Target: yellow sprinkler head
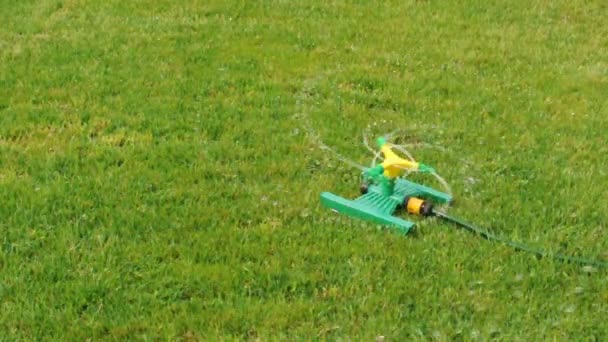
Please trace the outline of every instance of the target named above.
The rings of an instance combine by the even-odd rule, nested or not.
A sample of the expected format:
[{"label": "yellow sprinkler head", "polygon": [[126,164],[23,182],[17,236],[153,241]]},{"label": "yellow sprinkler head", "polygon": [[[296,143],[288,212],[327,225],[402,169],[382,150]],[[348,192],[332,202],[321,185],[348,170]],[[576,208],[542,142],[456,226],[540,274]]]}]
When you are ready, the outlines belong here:
[{"label": "yellow sprinkler head", "polygon": [[[418,163],[408,160],[398,156],[392,149],[392,145],[385,142],[383,138],[383,144],[379,147],[384,157],[384,160],[381,165],[383,166],[385,171],[384,174],[386,177],[394,179],[402,175],[404,171],[409,169],[413,170],[417,170],[419,165]],[[380,138],[378,142],[380,143]]]}]

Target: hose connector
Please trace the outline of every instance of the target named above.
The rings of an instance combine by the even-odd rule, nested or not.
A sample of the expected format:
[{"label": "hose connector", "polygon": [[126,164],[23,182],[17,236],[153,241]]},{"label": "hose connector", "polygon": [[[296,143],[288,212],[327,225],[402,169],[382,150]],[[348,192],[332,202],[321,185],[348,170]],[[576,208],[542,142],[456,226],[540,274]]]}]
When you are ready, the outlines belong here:
[{"label": "hose connector", "polygon": [[407,211],[409,213],[415,215],[425,216],[429,216],[433,215],[433,205],[431,202],[414,197],[405,197],[403,202],[403,206]]}]

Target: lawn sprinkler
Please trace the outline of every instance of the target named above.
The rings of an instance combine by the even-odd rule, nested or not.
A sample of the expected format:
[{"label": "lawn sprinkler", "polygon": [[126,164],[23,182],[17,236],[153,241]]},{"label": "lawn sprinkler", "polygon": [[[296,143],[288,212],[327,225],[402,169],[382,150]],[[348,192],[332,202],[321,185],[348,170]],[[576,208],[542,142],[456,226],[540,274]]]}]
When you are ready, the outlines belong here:
[{"label": "lawn sprinkler", "polygon": [[427,165],[403,158],[397,155],[394,150],[397,146],[387,142],[385,138],[381,137],[377,139],[377,144],[384,159],[380,164],[375,165],[375,157],[372,166],[363,171],[361,177],[360,196],[352,201],[328,192],[322,192],[321,201],[325,206],[343,214],[389,226],[398,230],[403,233],[408,233],[414,226],[413,222],[394,216],[399,209],[403,209],[412,214],[424,216],[433,216],[433,204],[450,204],[452,200],[452,195],[424,185],[407,180],[404,175],[409,172],[418,172],[437,175],[434,169]]},{"label": "lawn sprinkler", "polygon": [[[449,187],[432,167],[415,161],[407,151],[402,146],[389,143],[383,136],[377,139],[378,151],[375,156],[370,167],[362,169],[360,190],[361,194],[357,199],[350,200],[329,192],[321,192],[321,201],[323,205],[337,212],[353,217],[381,224],[395,229],[402,233],[406,234],[414,228],[415,224],[408,220],[395,216],[398,211],[405,211],[410,214],[426,217],[437,217],[454,224],[485,239],[501,243],[517,250],[529,252],[540,258],[547,257],[562,261],[598,267],[608,267],[608,263],[546,252],[496,235],[457,218],[450,216],[444,210],[435,210],[434,205],[450,205],[453,200]],[[447,192],[443,192],[433,188],[404,179],[411,172],[419,172],[435,176],[446,188]],[[408,159],[398,156],[394,150],[399,150],[408,156]],[[383,161],[376,165],[376,160],[383,155]]]}]

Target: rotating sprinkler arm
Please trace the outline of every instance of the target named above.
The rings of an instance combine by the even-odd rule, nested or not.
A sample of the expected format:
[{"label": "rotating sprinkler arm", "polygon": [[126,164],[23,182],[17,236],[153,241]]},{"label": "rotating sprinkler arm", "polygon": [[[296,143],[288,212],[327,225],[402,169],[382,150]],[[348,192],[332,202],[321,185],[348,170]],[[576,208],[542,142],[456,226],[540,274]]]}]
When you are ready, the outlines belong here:
[{"label": "rotating sprinkler arm", "polygon": [[377,139],[377,144],[383,156],[383,161],[379,164],[367,169],[363,173],[363,178],[362,193],[366,191],[369,182],[380,186],[381,193],[386,196],[390,196],[394,194],[396,181],[399,178],[407,171],[416,171],[430,173],[435,173],[434,169],[421,163],[418,163],[412,160],[408,160],[398,156],[392,149],[394,146],[386,142],[385,138],[381,137]]},{"label": "rotating sprinkler arm", "polygon": [[393,152],[391,144],[387,143],[383,137],[377,138],[377,144],[384,156],[384,160],[379,166],[383,166],[383,171],[385,176],[391,179],[394,179],[400,176],[406,170],[411,170],[429,173],[434,173],[435,171],[432,167],[402,158]]}]

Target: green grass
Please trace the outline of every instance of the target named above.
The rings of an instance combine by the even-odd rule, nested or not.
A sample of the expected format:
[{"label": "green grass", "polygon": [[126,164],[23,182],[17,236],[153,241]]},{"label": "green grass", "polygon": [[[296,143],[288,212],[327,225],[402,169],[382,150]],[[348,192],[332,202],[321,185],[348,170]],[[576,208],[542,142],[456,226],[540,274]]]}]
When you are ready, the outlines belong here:
[{"label": "green grass", "polygon": [[399,128],[399,141],[432,143],[445,148],[413,148],[416,158],[436,167],[454,188],[456,203],[451,213],[507,237],[552,251],[607,260],[608,112],[608,8],[605,1],[396,1],[392,2],[260,1],[182,1],[0,0],[0,332],[6,340],[161,339],[178,340],[373,339],[385,335],[387,340],[608,340],[608,273],[537,258],[479,239],[438,221],[422,221],[417,234],[407,237],[332,213],[319,205],[319,193],[326,190],[349,197],[357,195],[358,173],[315,145],[312,134],[356,162],[369,163],[371,156],[360,143],[363,130],[377,135]]}]

